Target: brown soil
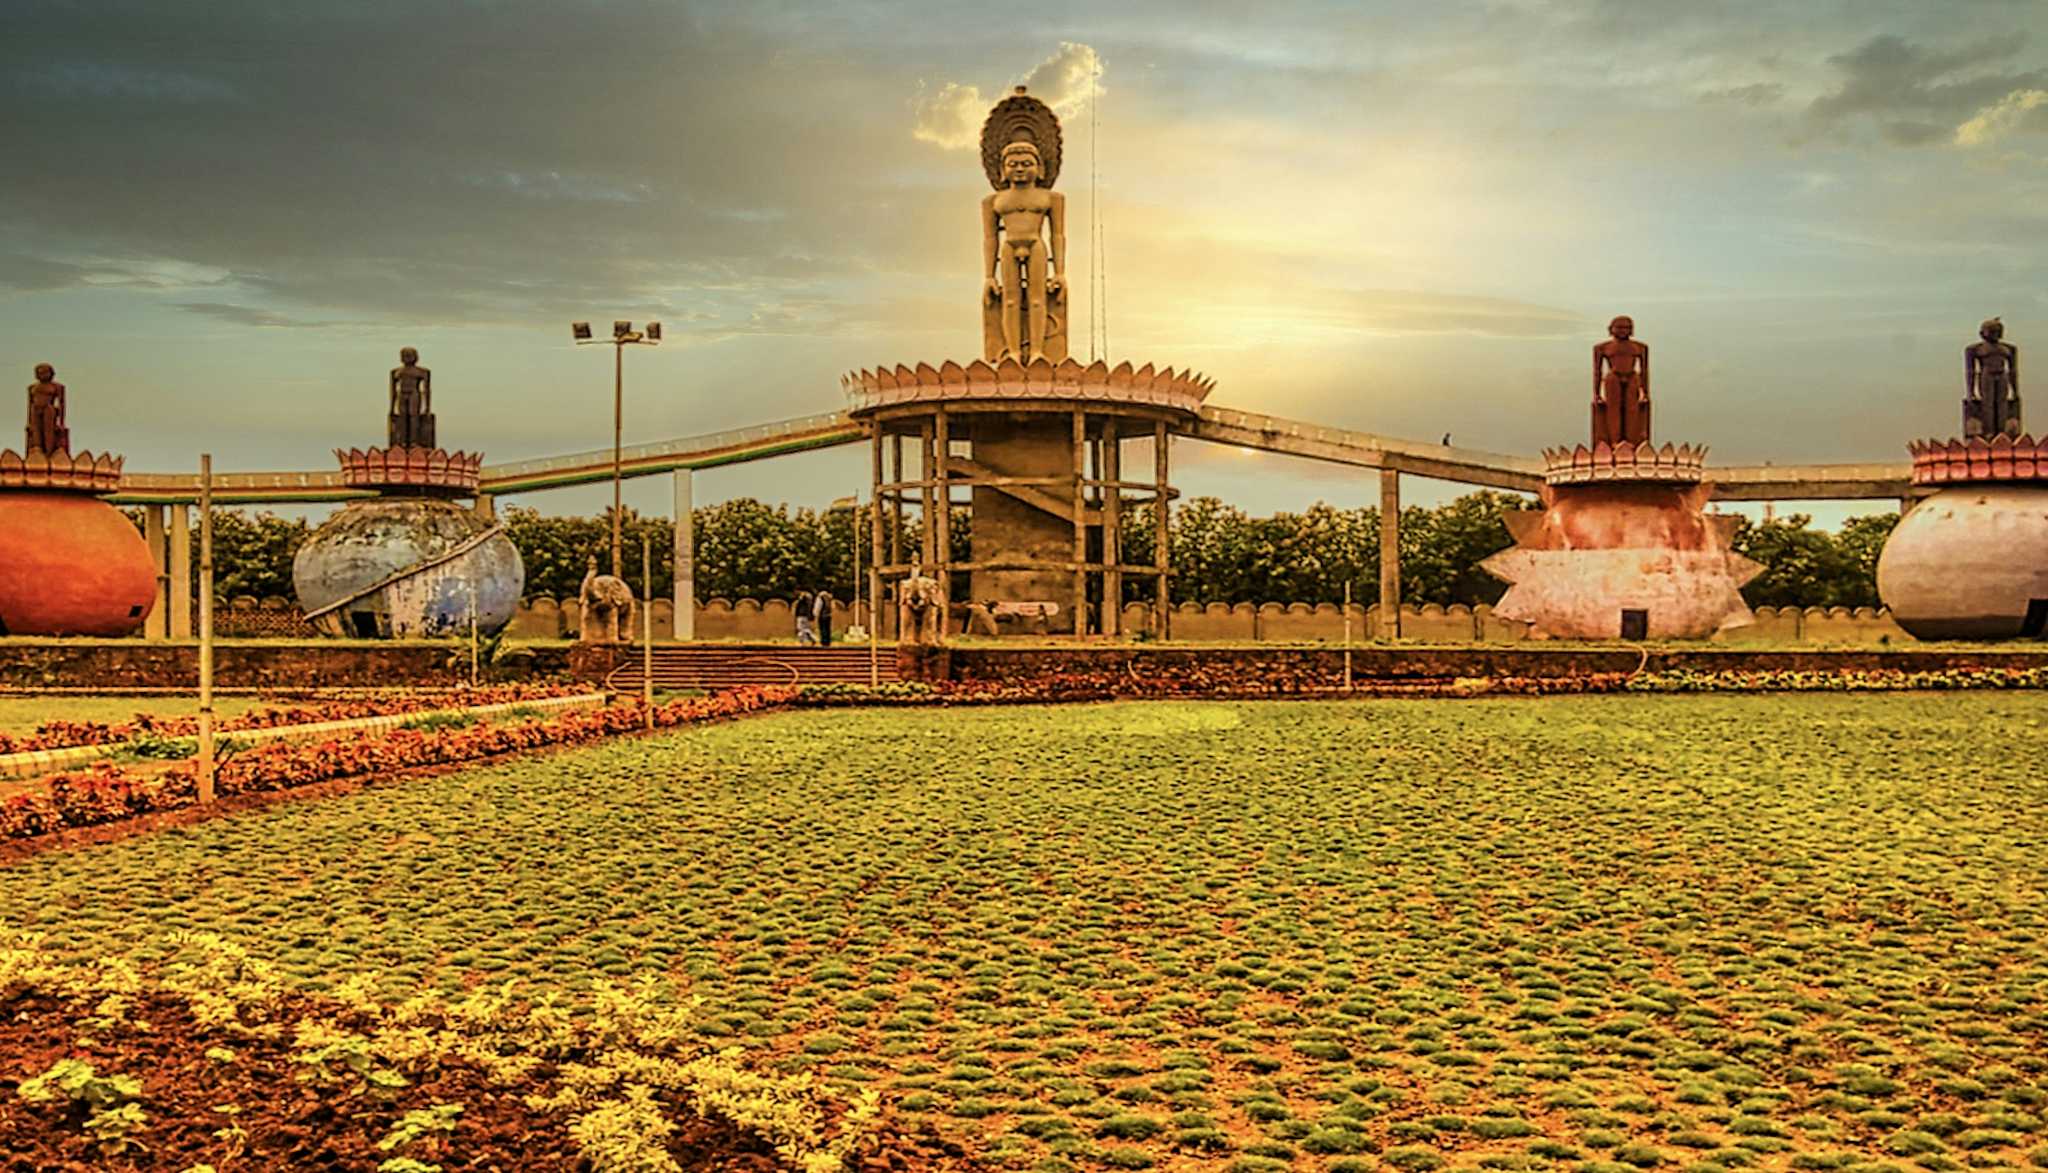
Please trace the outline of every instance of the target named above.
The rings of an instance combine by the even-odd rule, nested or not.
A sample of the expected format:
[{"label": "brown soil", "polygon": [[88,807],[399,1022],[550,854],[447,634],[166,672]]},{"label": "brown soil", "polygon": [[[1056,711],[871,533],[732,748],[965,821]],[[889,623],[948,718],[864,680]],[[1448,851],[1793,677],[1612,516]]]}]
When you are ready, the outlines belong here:
[{"label": "brown soil", "polygon": [[[495,1087],[476,1069],[451,1056],[436,1072],[386,1096],[307,1084],[295,1079],[288,1042],[225,1038],[196,1024],[182,1000],[152,991],[138,996],[127,1013],[135,1026],[89,1031],[76,1022],[78,1010],[43,992],[0,996],[0,1172],[15,1173],[103,1170],[183,1170],[203,1162],[224,1173],[264,1170],[372,1171],[396,1154],[376,1146],[407,1111],[445,1104],[463,1105],[453,1132],[405,1146],[401,1154],[448,1171],[582,1171],[590,1166],[576,1155],[565,1117],[535,1112],[523,1100],[527,1087]],[[140,1079],[148,1125],[137,1136],[141,1149],[117,1155],[103,1155],[83,1128],[84,1110],[20,1099],[19,1084],[67,1056],[85,1059],[102,1075],[124,1074]],[[669,1105],[668,1116],[679,1125],[668,1147],[681,1167],[692,1170],[773,1170],[779,1167],[768,1142],[749,1131]],[[978,1169],[958,1148],[930,1135],[898,1131],[887,1132],[879,1149],[856,1165],[856,1173]],[[207,1049],[231,1047],[232,1063],[206,1057]]]}]

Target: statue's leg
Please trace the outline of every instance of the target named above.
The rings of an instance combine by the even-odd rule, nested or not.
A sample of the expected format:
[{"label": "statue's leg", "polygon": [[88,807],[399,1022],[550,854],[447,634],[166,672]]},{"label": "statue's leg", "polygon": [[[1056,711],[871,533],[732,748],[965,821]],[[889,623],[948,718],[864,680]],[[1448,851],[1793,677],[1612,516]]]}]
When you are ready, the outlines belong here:
[{"label": "statue's leg", "polygon": [[1042,243],[1034,241],[1029,254],[1029,290],[1028,288],[1030,358],[1040,357],[1044,352],[1047,324],[1047,299],[1046,295],[1047,255]]},{"label": "statue's leg", "polygon": [[1024,292],[1021,286],[1022,274],[1014,252],[1006,247],[1001,262],[1003,273],[1003,327],[1006,355],[1015,357],[1021,362],[1023,358],[1020,330],[1024,301]]}]

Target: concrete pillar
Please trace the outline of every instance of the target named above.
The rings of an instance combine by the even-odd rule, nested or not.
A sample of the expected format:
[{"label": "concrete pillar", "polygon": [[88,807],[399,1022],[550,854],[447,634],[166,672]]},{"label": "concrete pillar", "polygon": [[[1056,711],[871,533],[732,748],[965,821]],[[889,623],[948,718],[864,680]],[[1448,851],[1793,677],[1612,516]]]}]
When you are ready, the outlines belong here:
[{"label": "concrete pillar", "polygon": [[1119,568],[1122,558],[1120,541],[1121,491],[1116,485],[1120,478],[1120,440],[1116,416],[1105,416],[1103,423],[1100,469],[1101,479],[1107,483],[1099,494],[1102,507],[1102,559],[1105,566],[1103,581],[1102,632],[1112,638],[1121,638],[1121,604],[1122,576]]},{"label": "concrete pillar", "polygon": [[938,578],[941,594],[939,615],[941,640],[950,634],[951,579],[950,488],[948,482],[950,453],[949,418],[942,402],[935,410],[934,437],[936,461],[928,477],[937,481],[935,492]]},{"label": "concrete pillar", "polygon": [[158,504],[144,505],[144,539],[149,548],[156,575],[155,597],[144,624],[144,638],[150,640],[164,640],[168,633],[168,574],[166,541],[165,506]]},{"label": "concrete pillar", "polygon": [[[937,530],[935,508],[935,485],[937,456],[935,450],[935,428],[931,421],[920,423],[920,471],[918,479],[924,483],[920,489],[921,522],[920,543],[920,562],[928,567],[937,560]],[[895,450],[895,481],[902,482],[902,436],[897,436]],[[903,514],[901,508],[902,492],[898,490],[898,518]]]},{"label": "concrete pillar", "polygon": [[1084,411],[1077,408],[1072,412],[1072,442],[1073,489],[1071,502],[1073,511],[1074,572],[1072,592],[1073,600],[1073,633],[1079,638],[1089,634],[1086,609],[1087,563],[1087,437]]},{"label": "concrete pillar", "polygon": [[478,493],[474,500],[472,510],[475,515],[487,522],[495,523],[496,519],[494,495],[486,493]]},{"label": "concrete pillar", "polygon": [[679,641],[694,640],[696,615],[694,579],[693,470],[682,467],[672,473],[674,500],[673,598],[674,612],[673,626],[674,638]]},{"label": "concrete pillar", "polygon": [[[868,590],[870,601],[868,625],[870,631],[871,655],[874,642],[880,639],[883,604],[881,566],[884,537],[884,498],[881,490],[883,471],[882,421],[876,420],[869,425],[873,428],[871,447],[870,544],[875,556],[870,561]],[[890,558],[896,557],[892,538]],[[900,441],[896,447],[900,465]]]},{"label": "concrete pillar", "polygon": [[1170,538],[1169,463],[1170,435],[1164,421],[1155,423],[1154,435],[1155,461],[1155,564],[1157,568],[1154,629],[1156,637],[1162,640],[1171,639],[1171,606],[1169,588]]},{"label": "concrete pillar", "polygon": [[169,533],[167,611],[169,638],[175,640],[193,639],[192,579],[191,506],[185,502],[169,506]]},{"label": "concrete pillar", "polygon": [[1391,640],[1401,638],[1400,608],[1400,554],[1399,550],[1400,508],[1399,472],[1383,468],[1379,473],[1380,487],[1380,582],[1381,638]]}]

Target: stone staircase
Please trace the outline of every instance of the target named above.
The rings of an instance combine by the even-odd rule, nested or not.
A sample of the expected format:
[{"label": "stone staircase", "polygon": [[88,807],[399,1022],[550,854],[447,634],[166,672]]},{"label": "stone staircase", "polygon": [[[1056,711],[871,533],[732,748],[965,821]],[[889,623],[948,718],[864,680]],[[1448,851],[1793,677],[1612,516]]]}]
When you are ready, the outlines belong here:
[{"label": "stone staircase", "polygon": [[[747,685],[775,685],[821,683],[868,683],[870,679],[870,653],[866,644],[817,648],[782,644],[752,645],[720,644],[655,644],[651,673],[656,689],[701,689],[711,691]],[[606,676],[605,687],[628,694],[641,690],[643,678],[643,653],[638,646],[622,652],[622,662]],[[878,650],[879,679],[885,682],[896,680],[896,657],[894,644]]]}]

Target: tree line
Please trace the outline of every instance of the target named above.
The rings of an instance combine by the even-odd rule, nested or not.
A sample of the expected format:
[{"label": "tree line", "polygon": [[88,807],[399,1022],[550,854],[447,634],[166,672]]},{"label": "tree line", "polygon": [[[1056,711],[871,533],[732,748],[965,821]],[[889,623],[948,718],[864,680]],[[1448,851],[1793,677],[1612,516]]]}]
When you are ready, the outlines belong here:
[{"label": "tree line", "polygon": [[[1377,600],[1380,512],[1375,508],[1342,509],[1319,503],[1305,510],[1255,517],[1214,497],[1197,497],[1176,508],[1168,525],[1175,602],[1341,602],[1347,582],[1357,602]],[[863,569],[871,563],[865,512],[796,508],[743,498],[693,510],[697,598],[786,598],[823,587],[844,600],[854,595],[854,538],[858,523]],[[1765,568],[1742,592],[1752,606],[1877,606],[1874,565],[1897,513],[1853,517],[1834,533],[1813,528],[1808,515],[1792,514],[1761,522],[1739,519],[1732,545]],[[1400,515],[1402,599],[1404,603],[1496,603],[1506,587],[1478,566],[1483,559],[1513,544],[1501,515],[1533,504],[1518,494],[1480,490],[1433,508],[1409,506]],[[292,598],[291,559],[313,528],[307,521],[223,508],[214,515],[217,595]],[[591,556],[609,566],[610,517],[547,517],[530,508],[508,507],[500,518],[525,563],[528,595],[576,596]],[[655,598],[673,595],[673,523],[628,509],[622,519],[626,576],[637,594],[649,569]],[[1122,545],[1134,560],[1148,560],[1154,542],[1150,509],[1123,514]],[[967,510],[956,507],[950,535],[956,558],[972,557],[972,534]],[[906,519],[899,547],[915,552],[921,539],[915,519]],[[1127,600],[1149,598],[1149,581],[1126,579]],[[643,534],[653,547],[652,567],[640,565]]]}]

